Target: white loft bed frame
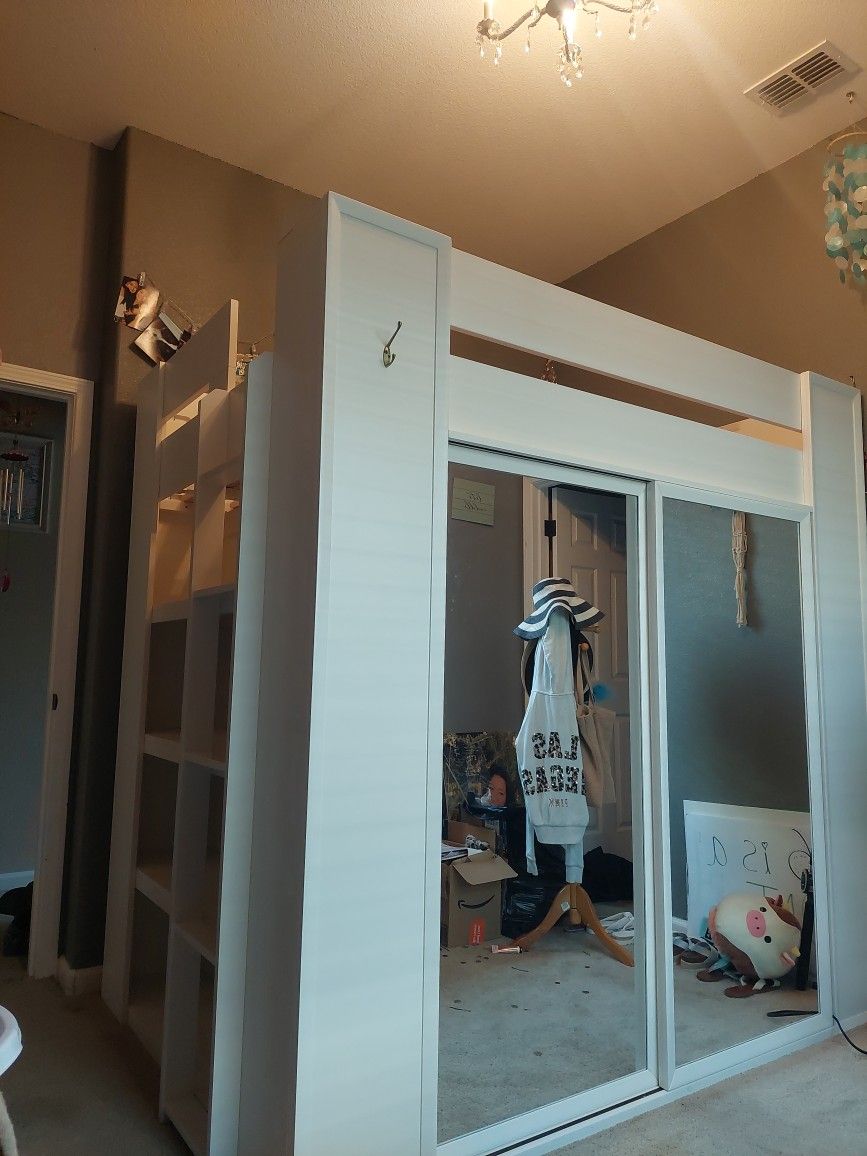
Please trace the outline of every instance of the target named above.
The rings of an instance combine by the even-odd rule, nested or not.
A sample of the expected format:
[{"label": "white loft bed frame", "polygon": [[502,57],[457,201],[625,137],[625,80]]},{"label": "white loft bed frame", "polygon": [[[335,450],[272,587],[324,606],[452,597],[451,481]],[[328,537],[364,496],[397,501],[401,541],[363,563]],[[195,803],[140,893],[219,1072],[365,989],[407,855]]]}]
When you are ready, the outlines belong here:
[{"label": "white loft bed frame", "polygon": [[[867,573],[860,397],[854,389],[809,373],[797,375],[452,250],[448,238],[331,194],[283,243],[279,259],[276,350],[271,391],[247,417],[247,443],[262,446],[258,487],[245,486],[242,557],[237,598],[228,782],[243,734],[245,766],[255,766],[255,798],[232,813],[237,849],[225,845],[218,953],[246,942],[246,961],[218,982],[217,1035],[221,1001],[235,1010],[216,1055],[232,1104],[210,1153],[381,1156],[478,1156],[500,1149],[536,1156],[830,1034],[832,1010],[846,1025],[867,1020],[867,976],[859,965],[866,914],[867,688],[864,641]],[[497,453],[497,468],[565,481],[577,478],[641,494],[640,532],[649,558],[641,587],[644,867],[650,881],[645,917],[658,934],[644,961],[650,999],[647,1071],[438,1146],[436,1142],[440,805],[447,459],[465,460],[481,452]],[[790,519],[800,524],[809,763],[814,829],[817,959],[822,986],[819,1015],[687,1066],[675,1065],[671,970],[661,513],[666,495]],[[448,352],[451,329],[741,414],[753,431],[800,431],[801,448],[700,424],[454,357]],[[401,843],[390,859],[368,834],[393,812]],[[381,351],[400,319],[395,364],[385,368]]]}]

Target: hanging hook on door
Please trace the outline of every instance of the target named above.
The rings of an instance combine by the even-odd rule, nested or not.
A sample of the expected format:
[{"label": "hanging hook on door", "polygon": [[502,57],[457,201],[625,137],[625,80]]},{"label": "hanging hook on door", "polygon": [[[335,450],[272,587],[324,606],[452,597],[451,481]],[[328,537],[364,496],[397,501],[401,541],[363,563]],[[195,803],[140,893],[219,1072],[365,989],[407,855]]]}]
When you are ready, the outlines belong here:
[{"label": "hanging hook on door", "polygon": [[399,321],[396,329],[389,340],[384,347],[382,357],[384,366],[388,367],[392,365],[397,356],[391,352],[391,346],[402,326],[402,321]]}]

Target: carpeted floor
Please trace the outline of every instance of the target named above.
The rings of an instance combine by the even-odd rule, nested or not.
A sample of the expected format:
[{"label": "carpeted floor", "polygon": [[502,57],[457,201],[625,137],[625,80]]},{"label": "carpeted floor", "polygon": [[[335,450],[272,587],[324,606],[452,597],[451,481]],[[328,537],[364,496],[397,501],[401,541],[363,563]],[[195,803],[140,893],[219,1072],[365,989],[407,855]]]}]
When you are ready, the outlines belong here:
[{"label": "carpeted floor", "polygon": [[[502,1114],[505,1105],[517,1112],[534,1104],[516,1098],[507,1061],[519,1040],[525,1056],[539,1067],[525,1082],[537,1103],[574,1091],[593,1055],[593,1021],[602,1015],[601,994],[611,973],[608,1062],[614,1072],[631,1060],[635,1050],[627,1013],[634,972],[607,961],[590,936],[580,932],[548,937],[551,947],[516,957],[490,958],[490,952],[449,952],[444,967],[443,1030],[452,1064],[464,1054],[470,1095],[461,1102],[454,1097],[461,1077],[456,1066],[442,1084],[447,1127],[476,1128]],[[95,997],[67,1000],[53,981],[30,981],[19,961],[0,959],[0,1001],[18,1017],[25,1038],[25,1051],[1,1081],[17,1129],[22,1156],[114,1156],[188,1156],[188,1151],[171,1127],[157,1121],[155,1068]],[[867,1151],[867,1061],[837,1039],[623,1124],[563,1151],[565,1156],[691,1156],[708,1151],[717,1156],[809,1156],[820,1152],[856,1156]],[[561,1023],[561,1038],[571,1040],[571,1058],[536,1027],[542,1007],[556,1008],[547,1025]],[[726,1000],[716,988],[719,1006],[739,1015],[760,1003],[758,997],[742,1004]],[[678,978],[679,986],[707,991],[689,974]],[[485,1021],[486,1006],[499,1013],[500,1029]],[[567,984],[577,962],[586,979]],[[508,996],[503,983],[507,968],[514,995]],[[865,1047],[867,1028],[855,1035]],[[548,975],[547,986],[529,979]],[[557,1084],[568,1074],[572,1087]],[[517,971],[538,959],[533,970]],[[576,1039],[583,1044],[576,1063]]]},{"label": "carpeted floor", "polygon": [[[705,1156],[862,1156],[867,1152],[867,1056],[858,1055],[839,1035],[829,1041],[720,1084],[560,1150],[557,1156]],[[850,1034],[859,1047],[867,1049],[867,1027]]]},{"label": "carpeted floor", "polygon": [[[529,952],[518,955],[491,955],[490,947],[441,949],[438,1136],[443,1141],[623,1076],[645,1066],[643,983],[640,973],[613,960],[587,931],[556,928]],[[745,1000],[733,1000],[722,995],[727,983],[699,983],[692,968],[675,968],[676,1046],[678,1062],[686,1063],[792,1022],[768,1020],[765,1013],[773,1008],[816,1007],[816,991],[799,993],[791,986]]]},{"label": "carpeted floor", "polygon": [[22,1030],[25,1050],[2,1078],[2,1089],[15,1127],[21,1156],[152,1156],[189,1156],[189,1151],[169,1124],[161,1125],[156,1116],[156,1070],[148,1058],[118,1025],[96,995],[68,1000],[53,980],[30,981],[20,960],[0,958],[0,1003],[14,1013]]}]

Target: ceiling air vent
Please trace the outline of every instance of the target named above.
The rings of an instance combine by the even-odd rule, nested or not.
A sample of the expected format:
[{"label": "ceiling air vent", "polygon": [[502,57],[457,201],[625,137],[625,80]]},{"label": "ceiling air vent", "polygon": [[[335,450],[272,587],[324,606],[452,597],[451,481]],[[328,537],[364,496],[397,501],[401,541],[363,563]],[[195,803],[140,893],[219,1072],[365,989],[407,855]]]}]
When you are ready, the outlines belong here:
[{"label": "ceiling air vent", "polygon": [[745,91],[745,95],[778,115],[812,97],[818,90],[845,77],[849,77],[860,71],[859,66],[829,42],[825,41],[789,64]]}]

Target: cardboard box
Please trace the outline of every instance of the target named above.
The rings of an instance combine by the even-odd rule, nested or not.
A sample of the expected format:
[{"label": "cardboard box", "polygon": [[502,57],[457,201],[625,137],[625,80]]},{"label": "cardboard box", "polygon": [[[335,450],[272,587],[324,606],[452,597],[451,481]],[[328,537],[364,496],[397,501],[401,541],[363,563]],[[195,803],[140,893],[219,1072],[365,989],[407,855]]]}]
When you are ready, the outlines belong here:
[{"label": "cardboard box", "polygon": [[[499,856],[490,850],[442,864],[442,879],[441,943],[446,947],[475,946],[500,936],[502,880],[516,876],[516,872]],[[450,842],[463,843],[460,827],[464,835],[468,833],[491,842],[493,833],[464,824],[450,823],[448,833]]]}]

